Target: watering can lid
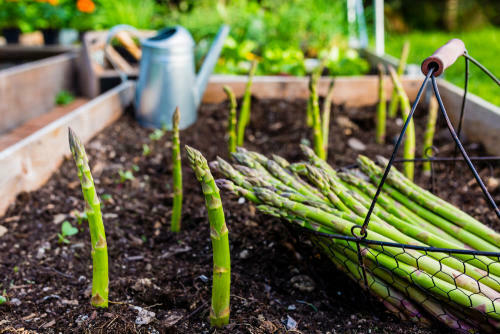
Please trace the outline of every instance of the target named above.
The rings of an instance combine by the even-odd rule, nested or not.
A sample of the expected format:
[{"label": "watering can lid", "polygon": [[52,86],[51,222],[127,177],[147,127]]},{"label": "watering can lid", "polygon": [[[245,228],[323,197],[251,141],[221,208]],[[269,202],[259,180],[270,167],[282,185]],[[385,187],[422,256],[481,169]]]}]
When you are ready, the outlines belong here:
[{"label": "watering can lid", "polygon": [[190,33],[186,29],[181,26],[177,26],[173,27],[169,27],[159,31],[157,35],[146,39],[141,42],[142,46],[157,48],[185,47],[193,47],[195,43]]}]

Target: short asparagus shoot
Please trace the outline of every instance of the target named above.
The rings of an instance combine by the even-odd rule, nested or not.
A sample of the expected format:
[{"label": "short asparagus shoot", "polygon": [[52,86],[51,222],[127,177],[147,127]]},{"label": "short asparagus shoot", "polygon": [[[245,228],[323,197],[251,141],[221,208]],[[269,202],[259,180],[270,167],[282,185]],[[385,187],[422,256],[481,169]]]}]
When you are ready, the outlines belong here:
[{"label": "short asparagus shoot", "polygon": [[93,270],[92,291],[91,304],[96,307],[101,307],[106,308],[108,305],[109,283],[108,274],[108,259],[107,246],[104,226],[100,206],[100,202],[95,187],[88,162],[88,158],[83,145],[72,129],[69,127],[69,143],[72,154],[76,164],[84,198],[86,207],[86,212],[88,220],[91,239],[91,251],[93,263]]},{"label": "short asparagus shoot", "polygon": [[237,120],[237,102],[233,91],[229,86],[225,85],[223,89],[227,95],[230,101],[230,108],[228,120],[228,149],[229,153],[236,152],[237,140],[236,130]]},{"label": "short asparagus shoot", "polygon": [[[432,155],[432,152],[429,152],[429,148],[433,147],[433,142],[436,124],[438,112],[438,103],[436,98],[433,95],[430,100],[429,107],[429,111],[425,134],[424,134],[423,157],[427,157]],[[431,165],[430,161],[425,161],[423,164],[423,171],[425,175],[429,175],[431,170]]]},{"label": "short asparagus shoot", "polygon": [[221,327],[229,323],[230,307],[230,254],[228,236],[228,230],[226,226],[223,208],[218,188],[211,173],[206,160],[200,152],[186,145],[186,150],[191,167],[195,173],[197,179],[200,183],[205,199],[210,226],[210,236],[212,241],[213,255],[213,273],[212,300],[210,314],[210,322],[212,327]]},{"label": "short asparagus shoot", "polygon": [[[396,88],[398,95],[398,99],[400,102],[403,117],[403,121],[406,122],[410,112],[411,107],[410,104],[409,99],[393,67],[389,65],[389,70],[393,83]],[[403,158],[406,159],[411,160],[415,158],[415,145],[416,145],[414,121],[415,120],[411,119],[406,131],[404,142],[403,154]],[[408,179],[413,180],[414,176],[414,161],[408,161],[403,163],[403,173]]]},{"label": "short asparagus shoot", "polygon": [[257,61],[253,61],[250,69],[247,83],[240,111],[239,118],[237,133],[237,142],[238,146],[243,146],[244,140],[244,135],[246,127],[250,123],[251,101],[251,90],[253,82],[253,78],[255,74],[257,67]]},{"label": "short asparagus shoot", "polygon": [[[398,66],[397,73],[398,79],[402,75],[403,75],[406,65],[410,49],[410,45],[409,41],[405,41],[403,45],[399,63]],[[389,106],[389,112],[388,110],[389,117],[393,118],[397,116],[396,115],[398,110],[398,104],[400,101],[398,100],[399,96],[397,92],[396,87],[394,87],[392,94],[391,100]]]},{"label": "short asparagus shoot", "polygon": [[172,121],[173,126],[172,139],[172,148],[173,180],[173,208],[171,220],[171,232],[179,232],[181,228],[182,207],[183,197],[183,193],[182,170],[180,149],[179,128],[180,114],[178,106],[173,114]]},{"label": "short asparagus shoot", "polygon": [[384,80],[385,71],[383,66],[380,62],[378,65],[378,78],[379,76],[378,84],[379,82],[378,89],[378,93],[379,101],[377,106],[376,119],[376,143],[383,144],[385,140],[386,132],[386,106],[385,83],[385,78]]},{"label": "short asparagus shoot", "polygon": [[322,124],[322,130],[323,144],[325,156],[325,161],[328,155],[329,133],[331,114],[331,106],[334,90],[334,80],[332,79],[328,90],[323,103]]}]

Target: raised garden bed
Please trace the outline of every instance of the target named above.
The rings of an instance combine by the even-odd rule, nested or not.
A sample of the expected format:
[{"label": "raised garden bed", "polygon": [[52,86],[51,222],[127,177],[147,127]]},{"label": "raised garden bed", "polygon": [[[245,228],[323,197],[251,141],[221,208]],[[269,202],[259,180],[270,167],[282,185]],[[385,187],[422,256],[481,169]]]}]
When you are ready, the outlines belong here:
[{"label": "raised garden bed", "polygon": [[[168,232],[172,203],[169,135],[155,142],[147,138],[151,131],[139,127],[130,115],[125,115],[86,145],[99,195],[109,194],[103,204],[110,261],[110,300],[114,302],[107,311],[94,309],[89,305],[90,268],[87,224],[77,225],[74,210],[83,211],[83,206],[76,171],[72,161],[66,161],[40,190],[19,195],[0,221],[7,231],[0,239],[0,273],[2,287],[11,299],[10,304],[0,306],[0,328],[22,328],[41,331],[166,332],[195,333],[208,332],[208,313],[212,264],[208,222],[198,182],[184,160],[184,195],[183,230],[178,236]],[[259,213],[250,205],[241,205],[230,194],[222,193],[230,235],[233,274],[231,323],[223,332],[283,333],[296,320],[298,330],[309,333],[326,332],[443,333],[443,328],[424,329],[410,323],[401,323],[367,295],[309,246],[296,243],[284,224]],[[292,161],[300,158],[298,145],[302,139],[312,137],[304,123],[307,80],[264,78],[255,81],[251,123],[247,134],[246,147],[267,154],[276,153]],[[401,126],[390,120],[385,145],[374,145],[373,121],[376,86],[376,78],[338,79],[330,141],[329,162],[338,168],[353,163],[358,153],[388,155],[392,150],[392,140]],[[181,141],[200,150],[211,160],[218,155],[227,158],[225,134],[228,104],[223,101],[221,85],[230,81],[235,91],[241,94],[245,80],[220,78],[209,86],[196,124],[181,133]],[[437,169],[436,193],[498,230],[499,225],[464,165],[458,163],[452,173],[445,164]],[[57,244],[57,235],[65,219],[82,229],[67,246]],[[435,139],[442,155],[452,154],[454,147],[442,125]],[[135,323],[138,312],[131,306],[138,306],[155,313],[149,324],[140,326]],[[50,145],[59,152],[68,151],[64,129]],[[500,177],[500,168],[480,164],[480,173],[484,178]],[[468,143],[466,148],[471,155],[486,154],[480,144]],[[133,180],[120,182],[119,171],[135,170]],[[411,98],[418,87],[418,80],[406,80],[406,87]],[[417,112],[417,134],[422,136],[425,119]],[[491,190],[496,202],[500,201],[500,190],[491,183]],[[354,150],[353,137],[366,146],[363,151]],[[417,173],[419,183],[428,188],[429,182]],[[147,144],[153,153],[143,156],[143,144]],[[85,140],[92,137],[75,128]],[[324,81],[319,93],[328,86]],[[78,124],[77,118],[70,125]]]}]

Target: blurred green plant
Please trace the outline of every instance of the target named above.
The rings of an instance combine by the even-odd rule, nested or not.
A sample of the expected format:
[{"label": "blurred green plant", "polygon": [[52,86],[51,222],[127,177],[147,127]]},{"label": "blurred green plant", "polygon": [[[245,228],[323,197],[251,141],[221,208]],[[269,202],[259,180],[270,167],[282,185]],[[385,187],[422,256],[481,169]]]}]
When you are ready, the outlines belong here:
[{"label": "blurred green plant", "polygon": [[56,96],[55,101],[56,104],[61,106],[66,105],[74,101],[75,100],[75,96],[70,92],[65,90],[61,90]]},{"label": "blurred green plant", "polygon": [[[437,32],[414,32],[402,35],[396,34],[391,34],[387,37],[386,44],[386,52],[394,56],[399,56],[402,46],[405,40],[409,40],[412,45],[409,56],[408,63],[419,64],[427,57],[431,55],[436,49],[444,44],[452,38],[460,38],[464,43],[470,55],[487,67],[490,71],[496,75],[500,75],[500,63],[497,58],[500,51],[500,28],[494,27],[468,32],[455,33]],[[498,86],[480,70],[475,66],[470,63],[469,91],[494,104],[500,107],[500,96]],[[445,79],[462,88],[464,85],[465,66],[463,56],[456,61],[456,63],[447,69],[444,74]]]},{"label": "blurred green plant", "polygon": [[0,29],[13,28],[19,28],[23,31],[30,31],[30,26],[27,20],[27,1],[19,0],[20,1],[10,0],[0,0]]},{"label": "blurred green plant", "polygon": [[119,24],[127,24],[140,29],[157,29],[161,27],[161,18],[167,13],[167,6],[158,4],[155,0],[143,0],[139,1],[133,0],[100,0],[96,2],[96,11],[93,18],[94,22],[94,28],[99,29],[106,29]]},{"label": "blurred green plant", "polygon": [[71,19],[73,2],[72,0],[40,0],[36,1],[29,1],[29,5],[27,7],[27,16],[30,24],[36,29],[58,29],[68,27]]},{"label": "blurred green plant", "polygon": [[215,71],[219,73],[247,74],[252,60],[260,60],[257,75],[270,74],[288,74],[301,76],[306,74],[306,58],[315,58],[326,52],[330,55],[327,67],[332,74],[350,75],[366,73],[369,67],[366,61],[358,56],[356,51],[348,49],[345,34],[345,3],[341,1],[319,0],[314,1],[302,0],[293,0],[285,2],[276,0],[244,0],[227,2],[212,0],[204,1],[182,1],[178,9],[173,9],[169,14],[170,20],[167,24],[179,24],[187,28],[198,43],[196,51],[197,66],[201,65],[201,60],[208,50],[211,42],[221,24],[229,24],[231,29]]}]

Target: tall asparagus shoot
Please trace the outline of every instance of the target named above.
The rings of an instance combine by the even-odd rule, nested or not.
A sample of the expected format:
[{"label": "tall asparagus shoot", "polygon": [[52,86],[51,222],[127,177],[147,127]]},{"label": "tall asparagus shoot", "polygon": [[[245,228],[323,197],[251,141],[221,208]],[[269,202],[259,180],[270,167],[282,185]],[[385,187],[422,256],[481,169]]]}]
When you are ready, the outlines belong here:
[{"label": "tall asparagus shoot", "polygon": [[250,121],[251,103],[251,91],[253,80],[257,67],[257,61],[253,61],[250,69],[247,83],[240,111],[239,118],[237,133],[237,142],[238,146],[242,146],[244,142],[244,135],[246,127]]},{"label": "tall asparagus shoot", "polygon": [[[411,107],[410,104],[409,99],[393,67],[389,65],[389,71],[395,88],[396,88],[402,112],[404,122],[406,122],[410,112]],[[404,159],[415,159],[415,132],[414,121],[412,118],[406,131],[404,142],[403,155]],[[408,179],[413,180],[414,176],[414,164],[413,160],[408,162],[404,162],[403,167],[403,173]]]},{"label": "tall asparagus shoot", "polygon": [[182,170],[180,148],[179,132],[179,128],[180,114],[178,106],[173,114],[172,121],[173,126],[172,141],[172,153],[173,175],[173,191],[174,195],[173,200],[173,208],[171,220],[171,232],[179,232],[181,227],[182,207],[183,197],[183,193]]},{"label": "tall asparagus shoot", "polygon": [[314,95],[316,94],[310,90],[313,84],[316,85],[319,79],[320,78],[324,68],[328,57],[324,57],[319,64],[311,73],[309,77],[309,86],[310,92],[309,97],[307,103],[307,124],[309,127],[313,127],[313,99],[318,97]]},{"label": "tall asparagus shoot", "polygon": [[237,120],[237,102],[234,94],[232,90],[229,86],[225,85],[223,89],[227,95],[230,101],[230,110],[228,120],[228,149],[229,153],[235,152],[237,144],[236,128]]},{"label": "tall asparagus shoot", "polygon": [[330,126],[331,106],[334,89],[334,80],[332,79],[328,90],[323,103],[322,126],[323,146],[324,147],[325,159],[326,160],[328,153],[329,131]]},{"label": "tall asparagus shoot", "polygon": [[313,145],[315,153],[322,159],[326,161],[326,155],[324,149],[323,143],[322,128],[319,108],[319,104],[317,90],[317,84],[319,76],[313,74],[309,83],[311,107],[313,132]]},{"label": "tall asparagus shoot", "polygon": [[[397,72],[398,79],[402,75],[403,75],[406,65],[409,53],[410,48],[410,44],[408,40],[404,42],[399,62]],[[397,92],[395,86],[392,93],[392,95],[391,100],[389,106],[389,117],[393,118],[396,116],[398,109],[399,96]]]},{"label": "tall asparagus shoot", "polygon": [[95,187],[88,162],[88,158],[83,145],[72,129],[69,127],[69,143],[72,154],[76,164],[85,202],[87,216],[91,238],[91,251],[93,263],[93,270],[92,291],[91,304],[96,307],[102,307],[106,308],[108,305],[109,284],[108,273],[108,258],[106,238],[100,207],[100,202]]},{"label": "tall asparagus shoot", "polygon": [[378,65],[378,71],[379,81],[378,92],[379,100],[377,108],[376,119],[376,142],[379,144],[383,144],[385,140],[386,130],[386,105],[385,82],[385,78],[384,80],[385,71],[383,66],[380,62]]},{"label": "tall asparagus shoot", "polygon": [[[433,152],[429,152],[428,149],[433,146],[433,141],[438,112],[438,106],[437,99],[432,95],[429,106],[429,111],[425,134],[424,134],[423,157],[429,156]],[[431,164],[428,160],[423,163],[423,168],[424,174],[428,175],[431,170]]]},{"label": "tall asparagus shoot", "polygon": [[210,235],[212,240],[213,254],[213,273],[212,302],[210,314],[210,322],[212,327],[221,327],[228,324],[230,311],[230,256],[228,236],[228,230],[226,226],[222,204],[218,188],[211,173],[206,160],[200,152],[186,145],[186,150],[191,167],[195,173],[196,177],[201,184],[202,190],[205,197],[206,206],[210,225]]}]

